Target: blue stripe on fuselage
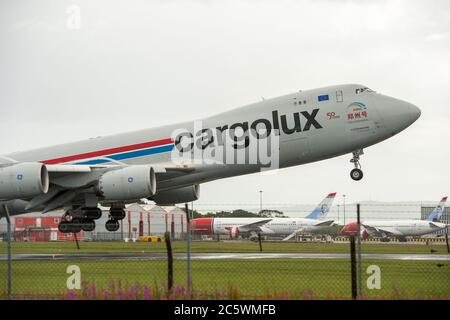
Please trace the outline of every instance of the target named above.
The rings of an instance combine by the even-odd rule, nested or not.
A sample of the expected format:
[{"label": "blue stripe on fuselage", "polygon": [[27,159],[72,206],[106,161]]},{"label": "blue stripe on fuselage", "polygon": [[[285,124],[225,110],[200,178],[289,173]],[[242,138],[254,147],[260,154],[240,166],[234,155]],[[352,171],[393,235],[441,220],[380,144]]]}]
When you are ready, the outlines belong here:
[{"label": "blue stripe on fuselage", "polygon": [[111,162],[109,159],[116,160],[118,161],[123,160],[140,157],[161,153],[172,151],[175,145],[171,144],[172,145],[166,145],[164,146],[145,149],[134,151],[106,156],[107,159],[96,159],[80,162],[74,163],[81,165],[93,165],[106,163]]}]

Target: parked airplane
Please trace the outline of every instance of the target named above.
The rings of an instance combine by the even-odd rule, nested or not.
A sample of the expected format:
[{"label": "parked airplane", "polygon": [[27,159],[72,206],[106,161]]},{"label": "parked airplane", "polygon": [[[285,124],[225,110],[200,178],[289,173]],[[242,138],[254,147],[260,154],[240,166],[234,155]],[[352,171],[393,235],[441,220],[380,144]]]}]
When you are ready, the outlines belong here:
[{"label": "parked airplane", "polygon": [[[449,226],[444,223],[439,222],[444,210],[447,196],[444,196],[434,210],[432,211],[427,220],[389,220],[367,221],[361,222],[361,228],[360,230],[362,238],[365,239],[370,236],[375,237],[380,237],[384,239],[384,241],[388,241],[390,237],[395,237],[405,242],[407,236],[420,236],[438,231]],[[340,234],[346,235],[357,234],[357,222],[351,222],[344,226]]]},{"label": "parked airplane", "polygon": [[297,234],[306,233],[316,233],[333,225],[334,220],[324,220],[330,209],[337,193],[329,193],[311,213],[304,218],[211,218],[213,217],[198,218],[191,220],[191,229],[194,233],[208,235],[212,235],[216,234],[223,235],[229,235],[231,239],[236,239],[241,235],[252,237],[256,237],[258,233],[261,235],[289,235],[282,240],[288,240]]},{"label": "parked airplane", "polygon": [[[359,158],[365,148],[380,142],[402,131],[418,119],[421,113],[419,108],[407,102],[379,94],[361,85],[339,85],[299,92],[259,102],[229,111],[199,121],[182,123],[32,150],[12,153],[0,157],[0,215],[5,215],[5,207],[13,215],[36,211],[47,212],[64,207],[68,219],[59,225],[62,232],[92,231],[95,227],[95,220],[102,215],[97,203],[110,207],[110,218],[105,225],[108,231],[116,231],[119,227],[119,220],[125,217],[124,205],[143,198],[152,200],[158,204],[174,204],[197,200],[199,196],[199,184],[218,179],[253,173],[266,169],[283,168],[331,158],[352,152],[353,156],[351,160],[355,167],[351,172],[352,179],[360,180],[363,174],[360,168]],[[264,139],[268,141],[268,153],[264,154],[260,144]]]}]

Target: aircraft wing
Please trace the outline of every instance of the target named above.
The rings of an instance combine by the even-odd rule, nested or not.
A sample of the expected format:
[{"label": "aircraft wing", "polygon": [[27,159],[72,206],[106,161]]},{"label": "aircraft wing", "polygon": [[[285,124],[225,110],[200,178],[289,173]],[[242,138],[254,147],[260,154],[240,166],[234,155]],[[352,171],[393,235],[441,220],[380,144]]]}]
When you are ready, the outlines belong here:
[{"label": "aircraft wing", "polygon": [[[320,221],[322,220],[317,220],[317,222],[313,225],[311,226],[318,227],[330,227],[334,225],[334,220],[328,220]],[[297,234],[301,233],[306,230],[308,229],[304,227],[301,227],[293,232],[282,240],[282,241],[286,241],[290,239],[296,235]]]},{"label": "aircraft wing", "polygon": [[[22,209],[29,211],[37,210],[43,213],[64,207],[68,204],[77,205],[84,205],[87,194],[95,194],[94,189],[104,174],[110,171],[131,167],[134,165],[126,165],[122,163],[109,163],[107,164],[44,164],[48,175],[49,184],[48,191],[44,194],[27,198],[21,198],[29,203]],[[168,190],[172,188],[177,188],[178,178],[194,173],[200,169],[192,166],[175,166],[170,163],[159,163],[161,164],[147,165],[152,167],[155,174],[154,176],[159,190]],[[2,164],[0,168],[19,166],[27,163],[15,162],[14,163]],[[38,162],[34,164],[38,167]],[[96,202],[93,206],[97,206]]]},{"label": "aircraft wing", "polygon": [[384,238],[390,236],[402,236],[402,234],[396,230],[395,229],[387,228],[381,228],[368,225],[364,224],[361,225],[365,228],[369,235],[374,236],[382,237]]},{"label": "aircraft wing", "polygon": [[[150,164],[128,164],[108,158],[88,158],[84,163],[66,164],[61,164],[48,160],[40,162],[21,162],[11,158],[7,159],[8,163],[1,163],[0,155],[0,168],[12,186],[22,183],[28,189],[14,188],[0,200],[0,203],[8,205],[12,215],[35,211],[44,213],[62,208],[70,208],[97,207],[99,202],[106,206],[111,206],[116,203],[120,206],[146,198],[160,204],[171,204],[189,202],[199,197],[199,181],[207,182],[212,171],[215,178],[222,176],[227,178],[229,168],[222,164],[205,165],[193,163],[177,164],[170,162],[161,162]],[[259,223],[254,226],[247,226],[257,230]],[[105,192],[109,192],[109,197],[102,197]]]},{"label": "aircraft wing", "polygon": [[[111,168],[118,167],[118,165],[46,165],[47,170],[51,175],[55,173],[87,173],[97,169],[106,169]],[[155,165],[157,166],[152,166],[156,174],[163,176],[168,174],[172,174],[181,175],[194,172],[196,169],[193,167],[167,167],[163,165]]]},{"label": "aircraft wing", "polygon": [[440,229],[446,226],[444,225],[446,224],[441,223],[437,223],[432,221],[429,221],[429,223],[430,227]]},{"label": "aircraft wing", "polygon": [[49,173],[70,173],[91,172],[92,170],[90,166],[84,165],[46,165],[46,167]]},{"label": "aircraft wing", "polygon": [[329,226],[333,226],[335,224],[334,221],[335,220],[327,220],[323,221],[316,221],[318,222],[313,225],[316,226],[320,226],[324,227]]},{"label": "aircraft wing", "polygon": [[239,230],[245,232],[256,231],[260,231],[260,227],[261,227],[271,221],[273,219],[266,219],[262,220],[252,223],[239,226]]}]

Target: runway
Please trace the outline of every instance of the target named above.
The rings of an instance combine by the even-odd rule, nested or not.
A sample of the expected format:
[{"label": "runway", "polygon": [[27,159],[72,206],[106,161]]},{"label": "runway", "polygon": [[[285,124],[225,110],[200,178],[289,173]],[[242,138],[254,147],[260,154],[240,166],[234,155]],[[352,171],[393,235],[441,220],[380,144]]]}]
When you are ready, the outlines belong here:
[{"label": "runway", "polygon": [[[14,254],[11,258],[15,261],[23,261],[74,260],[132,260],[166,260],[168,256],[164,253],[127,253],[97,254],[93,254]],[[334,253],[191,253],[191,260],[234,260],[243,259],[247,260],[264,259],[350,259],[350,254]],[[362,259],[367,260],[402,260],[425,261],[450,261],[450,255],[426,254],[362,254]],[[186,260],[186,253],[173,255],[175,260]],[[0,257],[0,261],[7,261],[7,255],[3,254]]]}]

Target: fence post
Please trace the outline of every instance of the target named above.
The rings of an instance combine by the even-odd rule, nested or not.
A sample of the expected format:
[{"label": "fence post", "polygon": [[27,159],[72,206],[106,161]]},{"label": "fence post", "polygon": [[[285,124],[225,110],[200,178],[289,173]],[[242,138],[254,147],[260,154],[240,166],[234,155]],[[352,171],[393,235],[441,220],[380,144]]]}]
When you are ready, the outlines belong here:
[{"label": "fence post", "polygon": [[259,244],[260,252],[262,252],[262,241],[260,232],[258,232],[258,238]]},{"label": "fence post", "polygon": [[131,231],[131,211],[128,211],[128,238],[130,239],[132,238]]},{"label": "fence post", "polygon": [[75,231],[73,234],[75,239],[76,245],[78,250],[80,250],[80,247],[78,239],[77,234]]},{"label": "fence post", "polygon": [[171,228],[170,226],[171,231],[170,229],[171,238],[172,240],[175,239],[175,227],[174,216],[172,213]]},{"label": "fence post", "polygon": [[357,262],[358,272],[357,270],[358,284],[358,295],[360,299],[361,299],[363,295],[362,286],[362,257],[361,250],[362,252],[361,243],[361,232],[360,211],[360,205],[358,202],[357,207],[357,255],[358,257]]},{"label": "fence post", "polygon": [[189,212],[188,203],[185,203],[186,221],[187,221],[186,230],[186,239],[187,243],[186,254],[186,268],[187,284],[186,282],[187,290],[188,294],[190,295],[191,289],[191,236],[190,221],[190,217]]},{"label": "fence post", "polygon": [[6,204],[4,204],[3,207],[4,209],[7,222],[7,257],[8,261],[7,268],[7,288],[8,300],[11,300],[12,296],[12,263],[11,242],[11,222],[8,208]]},{"label": "fence post", "polygon": [[355,237],[354,235],[350,235],[350,243],[351,263],[351,289],[352,293],[351,293],[353,301],[354,300],[356,300],[357,296],[356,269],[356,262]]},{"label": "fence post", "polygon": [[169,292],[172,290],[173,286],[173,254],[171,244],[170,234],[169,232],[165,232],[165,240],[168,258],[168,290]]},{"label": "fence post", "polygon": [[447,250],[448,253],[450,253],[450,247],[449,243],[448,234],[449,227],[447,225],[445,235]]}]

